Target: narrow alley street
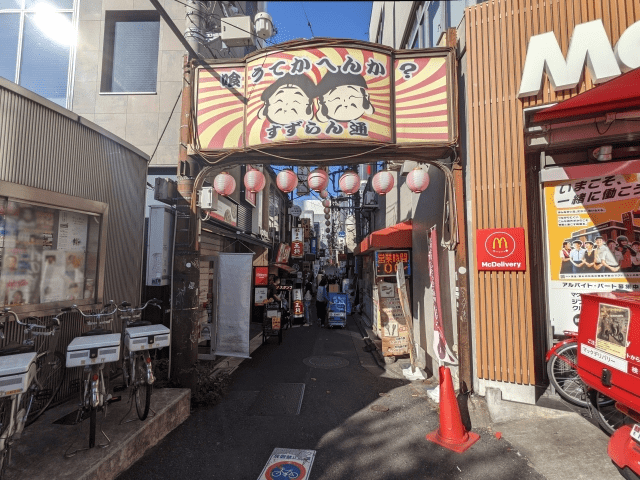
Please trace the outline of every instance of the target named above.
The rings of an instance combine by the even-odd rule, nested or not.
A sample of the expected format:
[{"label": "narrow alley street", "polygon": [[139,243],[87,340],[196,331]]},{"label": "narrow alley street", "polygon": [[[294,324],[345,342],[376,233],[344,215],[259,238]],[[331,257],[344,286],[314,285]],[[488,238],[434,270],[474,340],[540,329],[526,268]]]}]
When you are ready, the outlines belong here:
[{"label": "narrow alley street", "polygon": [[[543,479],[504,439],[498,440],[490,432],[480,430],[481,440],[462,456],[425,440],[425,435],[438,427],[438,407],[426,395],[426,384],[392,377],[378,366],[370,353],[363,351],[364,342],[352,316],[345,329],[324,329],[317,326],[305,327],[298,326],[285,330],[282,344],[272,337],[233,373],[231,389],[217,406],[195,410],[187,421],[173,431],[131,468],[118,477],[122,480],[139,479],[218,478],[228,480],[248,480],[257,478],[274,448],[312,449],[317,451],[310,478],[314,480],[329,479]],[[311,367],[306,363],[315,358],[341,367]],[[302,398],[291,392],[296,385],[304,386]],[[295,414],[300,403],[300,413]]]}]

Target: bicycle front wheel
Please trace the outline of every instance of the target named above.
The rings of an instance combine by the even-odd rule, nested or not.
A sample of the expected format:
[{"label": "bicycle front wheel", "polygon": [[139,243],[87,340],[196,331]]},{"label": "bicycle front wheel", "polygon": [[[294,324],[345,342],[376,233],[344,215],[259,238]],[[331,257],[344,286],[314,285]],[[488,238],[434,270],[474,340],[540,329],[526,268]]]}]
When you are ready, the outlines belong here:
[{"label": "bicycle front wheel", "polygon": [[35,381],[36,388],[32,394],[33,399],[27,419],[26,426],[29,426],[47,410],[60,390],[66,374],[66,361],[65,357],[61,352],[48,352],[42,357],[39,360]]},{"label": "bicycle front wheel", "polygon": [[547,371],[550,382],[561,397],[571,403],[584,408],[588,407],[588,401],[585,385],[579,376],[577,370],[570,364],[577,365],[577,342],[572,342],[564,345],[557,350],[547,363]]},{"label": "bicycle front wheel", "polygon": [[140,420],[145,420],[149,413],[152,390],[152,385],[147,384],[147,369],[145,359],[142,355],[136,355],[134,362],[135,362],[135,369],[136,383],[134,395],[135,399],[137,413]]},{"label": "bicycle front wheel", "polygon": [[620,427],[627,424],[631,424],[635,423],[632,419],[617,409],[613,400],[595,389],[589,390],[589,407],[593,417],[595,417],[601,429],[610,436]]},{"label": "bicycle front wheel", "polygon": [[[9,427],[11,420],[11,409],[12,397],[5,397],[0,400],[0,432],[1,436],[5,436],[7,432],[5,432]],[[10,445],[9,438],[5,438],[2,444],[3,448],[0,452],[0,479],[4,478],[6,469],[10,456]]]}]

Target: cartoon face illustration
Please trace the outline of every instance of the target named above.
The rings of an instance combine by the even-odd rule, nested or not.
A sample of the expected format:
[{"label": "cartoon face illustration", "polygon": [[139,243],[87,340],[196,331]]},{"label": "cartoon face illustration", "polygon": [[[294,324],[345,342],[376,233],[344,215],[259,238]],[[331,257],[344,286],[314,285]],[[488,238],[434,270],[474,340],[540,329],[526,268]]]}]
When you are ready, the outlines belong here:
[{"label": "cartoon face illustration", "polygon": [[264,90],[261,96],[264,106],[258,111],[258,118],[262,119],[266,117],[272,124],[286,125],[299,120],[311,120],[313,117],[313,101],[315,88],[315,84],[305,75],[293,75],[287,74],[277,80]]},{"label": "cartoon face illustration", "polygon": [[371,115],[375,110],[370,101],[366,81],[361,75],[347,74],[339,72],[333,73],[329,72],[323,78],[318,86],[317,91],[318,102],[319,108],[316,116],[319,122],[323,123],[333,120],[340,122],[346,122],[358,119],[366,113]]}]

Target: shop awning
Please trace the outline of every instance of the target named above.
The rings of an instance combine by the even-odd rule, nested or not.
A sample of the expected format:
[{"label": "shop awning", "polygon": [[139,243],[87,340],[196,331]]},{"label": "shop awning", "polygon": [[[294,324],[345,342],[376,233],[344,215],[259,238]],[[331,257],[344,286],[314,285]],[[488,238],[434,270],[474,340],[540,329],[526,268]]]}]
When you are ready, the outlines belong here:
[{"label": "shop awning", "polygon": [[270,265],[276,266],[277,267],[287,272],[288,273],[296,273],[297,271],[293,268],[287,265],[278,263],[271,263]]},{"label": "shop awning", "polygon": [[596,87],[553,106],[540,111],[534,115],[533,123],[551,122],[565,120],[623,110],[628,110],[640,108],[640,68],[635,69]]},{"label": "shop awning", "polygon": [[363,255],[375,250],[388,249],[404,249],[412,247],[412,220],[407,221],[376,231],[367,236],[353,252],[357,255]]}]

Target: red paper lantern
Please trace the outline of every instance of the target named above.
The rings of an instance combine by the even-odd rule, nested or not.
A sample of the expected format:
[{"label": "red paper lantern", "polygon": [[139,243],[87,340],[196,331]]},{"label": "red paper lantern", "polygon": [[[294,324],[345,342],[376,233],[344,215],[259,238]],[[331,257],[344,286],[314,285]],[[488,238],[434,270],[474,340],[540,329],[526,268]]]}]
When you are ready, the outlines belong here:
[{"label": "red paper lantern", "polygon": [[261,171],[257,170],[251,170],[245,173],[244,180],[244,185],[250,192],[255,193],[259,192],[265,187],[266,181],[264,175]]},{"label": "red paper lantern", "polygon": [[326,199],[328,196],[329,195],[327,190],[323,190],[320,192],[320,196],[322,199]]},{"label": "red paper lantern", "polygon": [[375,174],[372,180],[373,190],[380,195],[384,195],[393,189],[394,185],[394,179],[393,175],[390,171],[384,170]]},{"label": "red paper lantern", "polygon": [[327,208],[329,208],[331,205],[331,201],[330,199],[326,199],[322,201],[322,205]]},{"label": "red paper lantern", "polygon": [[276,184],[280,190],[286,193],[292,192],[296,188],[298,184],[298,178],[295,172],[291,170],[287,169],[278,173],[276,180]]},{"label": "red paper lantern", "polygon": [[213,186],[215,190],[218,194],[223,196],[227,196],[231,194],[235,191],[236,186],[236,182],[233,176],[226,172],[222,172],[215,177]]},{"label": "red paper lantern", "polygon": [[339,182],[340,190],[344,193],[348,195],[353,194],[359,190],[360,186],[360,178],[356,172],[352,171],[347,171],[340,177]]},{"label": "red paper lantern", "polygon": [[322,169],[317,169],[309,173],[308,178],[308,184],[310,189],[319,192],[323,190],[327,187],[329,179],[326,171]]},{"label": "red paper lantern", "polygon": [[406,182],[411,191],[417,193],[421,192],[427,189],[431,180],[427,171],[417,167],[410,172],[407,176]]}]

